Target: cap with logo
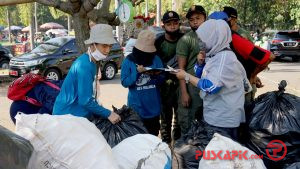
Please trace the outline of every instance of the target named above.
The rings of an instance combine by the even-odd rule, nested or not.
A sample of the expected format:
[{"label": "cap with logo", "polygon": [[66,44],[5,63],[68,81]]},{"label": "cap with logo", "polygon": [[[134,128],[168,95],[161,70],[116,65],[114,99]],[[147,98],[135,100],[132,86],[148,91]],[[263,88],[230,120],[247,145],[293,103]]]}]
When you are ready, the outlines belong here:
[{"label": "cap with logo", "polygon": [[162,22],[165,23],[166,23],[173,20],[178,21],[180,20],[180,18],[178,14],[174,11],[168,11],[163,15]]},{"label": "cap with logo", "polygon": [[194,13],[199,13],[204,15],[206,19],[206,12],[204,8],[202,6],[198,5],[193,5],[188,11],[186,15],[186,18],[190,18]]}]

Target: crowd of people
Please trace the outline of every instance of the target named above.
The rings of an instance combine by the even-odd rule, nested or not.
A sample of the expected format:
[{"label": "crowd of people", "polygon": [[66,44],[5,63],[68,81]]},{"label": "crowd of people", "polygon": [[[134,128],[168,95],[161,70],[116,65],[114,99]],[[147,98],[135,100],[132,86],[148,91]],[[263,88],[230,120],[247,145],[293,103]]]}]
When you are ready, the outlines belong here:
[{"label": "crowd of people", "polygon": [[[133,43],[133,48],[123,62],[121,69],[121,85],[129,89],[128,98],[128,106],[137,112],[149,133],[158,136],[160,131],[162,140],[170,144],[188,132],[193,120],[202,120],[217,132],[234,140],[240,140],[243,126],[247,118],[246,107],[254,100],[256,88],[263,86],[257,74],[266,68],[274,58],[271,52],[255,46],[251,41],[239,33],[238,18],[237,10],[231,7],[224,7],[224,11],[217,11],[208,16],[204,8],[199,5],[192,5],[186,14],[191,30],[184,34],[180,32],[181,19],[175,11],[168,11],[164,14],[162,19],[164,34],[157,38],[153,32],[147,29],[140,32],[137,38]],[[69,114],[87,118],[91,120],[97,116],[109,119],[114,125],[122,120],[118,114],[103,107],[98,97],[99,93],[101,74],[98,62],[106,58],[115,41],[112,27],[106,24],[90,24],[90,38],[84,42],[88,47],[87,52],[83,54],[75,61],[70,69],[52,106],[47,107],[47,112],[39,109],[39,113],[51,113],[55,115]],[[147,70],[158,68],[166,68],[172,60],[175,70],[168,72],[153,72]],[[12,116],[14,120],[15,110]],[[47,93],[42,96],[47,97]]]}]

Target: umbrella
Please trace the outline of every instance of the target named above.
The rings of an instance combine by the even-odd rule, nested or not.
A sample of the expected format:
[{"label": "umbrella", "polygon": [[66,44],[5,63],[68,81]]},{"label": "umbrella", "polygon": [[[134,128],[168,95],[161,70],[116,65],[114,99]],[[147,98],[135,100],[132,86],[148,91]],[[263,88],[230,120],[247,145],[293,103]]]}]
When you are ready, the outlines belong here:
[{"label": "umbrella", "polygon": [[46,31],[46,34],[49,34],[50,32],[56,35],[60,35],[64,36],[67,35],[67,30],[65,29],[48,29],[50,30]]},{"label": "umbrella", "polygon": [[30,26],[28,26],[24,28],[20,31],[25,32],[29,32],[30,30]]},{"label": "umbrella", "polygon": [[[22,30],[22,27],[18,26],[10,26],[11,31],[20,30]],[[7,26],[4,30],[4,31],[8,31],[9,28]]]},{"label": "umbrella", "polygon": [[51,22],[47,23],[46,23],[40,26],[40,29],[48,30],[49,29],[64,29],[64,26],[61,25],[57,23]]}]

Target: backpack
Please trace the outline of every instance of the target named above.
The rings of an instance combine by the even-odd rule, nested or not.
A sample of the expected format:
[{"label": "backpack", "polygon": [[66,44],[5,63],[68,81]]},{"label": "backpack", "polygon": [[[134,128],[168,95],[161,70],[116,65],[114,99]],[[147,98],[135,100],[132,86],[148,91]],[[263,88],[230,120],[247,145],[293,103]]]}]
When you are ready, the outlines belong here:
[{"label": "backpack", "polygon": [[54,84],[50,82],[44,77],[36,74],[35,74],[30,73],[26,74],[13,81],[10,85],[8,89],[7,97],[13,101],[22,100],[26,101],[34,105],[38,106],[42,106],[42,104],[36,100],[25,95],[29,92],[29,91],[35,87],[35,85],[36,85],[40,83],[44,83],[53,88],[60,90],[60,87],[59,87]]}]

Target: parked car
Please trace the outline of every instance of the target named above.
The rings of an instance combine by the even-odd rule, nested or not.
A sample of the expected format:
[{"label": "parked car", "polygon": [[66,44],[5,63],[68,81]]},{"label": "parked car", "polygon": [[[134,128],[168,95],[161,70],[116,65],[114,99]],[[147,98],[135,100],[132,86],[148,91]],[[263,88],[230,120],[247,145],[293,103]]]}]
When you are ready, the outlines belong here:
[{"label": "parked car", "polygon": [[287,31],[278,31],[266,32],[262,33],[259,37],[261,38],[264,37],[268,37],[266,38],[268,41],[270,50],[275,55],[277,59],[280,59],[286,57],[291,57],[293,61],[299,61],[300,59],[300,35],[299,31],[293,31],[295,30],[290,31],[286,30]]},{"label": "parked car", "polygon": [[10,51],[10,50],[6,48],[1,45],[0,46],[0,69],[8,69],[9,67],[9,62],[10,60],[13,56]]},{"label": "parked car", "polygon": [[[60,80],[64,78],[67,74],[73,62],[80,54],[78,51],[78,46],[76,45],[75,38],[68,36],[63,37],[59,37],[51,39],[41,44],[35,48],[30,52],[17,57],[12,58],[9,64],[9,72],[10,76],[18,77],[24,74],[29,72],[43,75],[50,79],[56,80]],[[104,79],[110,80],[114,78],[117,73],[120,66],[121,59],[123,58],[123,52],[121,46],[116,42],[113,46],[109,55],[106,59],[101,62],[101,69]]]}]

